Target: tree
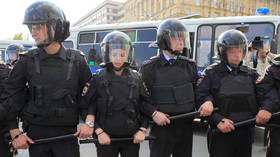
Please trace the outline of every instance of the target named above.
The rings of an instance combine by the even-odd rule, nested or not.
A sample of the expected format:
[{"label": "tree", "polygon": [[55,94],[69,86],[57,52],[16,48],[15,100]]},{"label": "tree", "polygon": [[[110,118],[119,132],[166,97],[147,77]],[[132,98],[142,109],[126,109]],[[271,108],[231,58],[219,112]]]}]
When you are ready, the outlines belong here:
[{"label": "tree", "polygon": [[14,35],[13,40],[23,40],[23,33],[18,33]]}]

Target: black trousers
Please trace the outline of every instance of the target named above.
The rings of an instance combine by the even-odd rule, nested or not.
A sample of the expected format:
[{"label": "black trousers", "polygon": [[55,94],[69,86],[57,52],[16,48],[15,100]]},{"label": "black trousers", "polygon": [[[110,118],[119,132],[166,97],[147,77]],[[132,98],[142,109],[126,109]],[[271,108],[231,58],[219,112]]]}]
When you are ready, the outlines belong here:
[{"label": "black trousers", "polygon": [[5,133],[0,133],[0,156],[7,157],[12,157],[12,153],[10,151],[8,143],[6,139],[5,138]]},{"label": "black trousers", "polygon": [[110,145],[104,145],[96,144],[97,156],[100,157],[118,157],[119,153],[121,156],[122,157],[139,157],[139,154],[140,144],[135,144],[131,141],[125,141],[123,142],[113,143]]},{"label": "black trousers", "polygon": [[165,126],[161,126],[153,125],[151,129],[150,135],[156,137],[156,140],[150,141],[150,157],[170,157],[172,153],[172,157],[191,157],[192,155],[193,133],[192,120],[184,120],[180,119],[173,121],[172,121],[170,125]]},{"label": "black trousers", "polygon": [[[69,139],[61,141],[44,144],[36,145],[31,145],[29,149],[29,151],[30,157],[79,157],[80,155],[78,141],[77,139]],[[30,125],[28,129],[27,134],[30,138],[34,140],[37,139],[46,138],[65,135],[68,134],[73,134],[77,131],[77,127],[75,126],[46,126]]]},{"label": "black trousers", "polygon": [[280,153],[280,128],[271,128],[270,131],[269,136],[269,140],[270,142],[268,144],[267,152],[266,156],[269,157],[279,157]]},{"label": "black trousers", "polygon": [[246,127],[248,128],[237,129],[234,131],[229,133],[213,132],[209,129],[208,134],[207,141],[208,139],[210,157],[251,157],[252,151],[252,141],[253,135],[252,137],[253,132],[251,127]]}]

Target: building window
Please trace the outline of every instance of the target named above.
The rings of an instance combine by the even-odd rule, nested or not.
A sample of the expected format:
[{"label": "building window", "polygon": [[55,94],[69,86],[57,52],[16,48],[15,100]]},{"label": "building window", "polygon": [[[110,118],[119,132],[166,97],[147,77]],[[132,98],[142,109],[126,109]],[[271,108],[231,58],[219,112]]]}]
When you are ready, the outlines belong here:
[{"label": "building window", "polygon": [[173,9],[170,9],[170,16],[173,16],[174,14]]},{"label": "building window", "polygon": [[241,4],[239,4],[239,12],[242,13],[243,11],[243,5]]},{"label": "building window", "polygon": [[208,0],[208,4],[210,7],[211,3],[211,0]]},{"label": "building window", "polygon": [[208,18],[211,17],[211,12],[208,12]]},{"label": "building window", "polygon": [[234,9],[234,3],[232,2],[230,2],[230,11],[234,12],[233,11]]},{"label": "building window", "polygon": [[273,0],[271,2],[273,6],[275,4],[275,0]]},{"label": "building window", "polygon": [[196,5],[199,6],[200,6],[200,0],[196,0]]},{"label": "building window", "polygon": [[259,0],[259,2],[262,2],[262,0]]},{"label": "building window", "polygon": [[185,11],[186,15],[190,15],[191,13],[190,9],[189,8],[185,8]]},{"label": "building window", "polygon": [[[184,0],[184,4],[185,4],[190,0]],[[170,0],[170,1],[171,1],[172,0]]]},{"label": "building window", "polygon": [[174,0],[170,0],[170,5],[173,5],[174,4]]},{"label": "building window", "polygon": [[226,8],[226,4],[225,0],[222,1],[223,5],[224,10]]},{"label": "building window", "polygon": [[196,13],[200,15],[201,13],[200,9],[199,11],[198,9]]},{"label": "building window", "polygon": [[214,0],[214,8],[218,8],[218,0]]},{"label": "building window", "polygon": [[214,13],[214,18],[219,17],[219,13]]}]

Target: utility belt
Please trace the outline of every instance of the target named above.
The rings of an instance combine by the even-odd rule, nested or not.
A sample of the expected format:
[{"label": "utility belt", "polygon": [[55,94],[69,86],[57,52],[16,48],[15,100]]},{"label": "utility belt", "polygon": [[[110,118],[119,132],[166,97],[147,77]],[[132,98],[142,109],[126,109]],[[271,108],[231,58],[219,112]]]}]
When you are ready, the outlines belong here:
[{"label": "utility belt", "polygon": [[194,95],[193,84],[191,83],[187,83],[182,85],[176,86],[153,86],[151,91],[151,95],[153,103],[156,104],[159,110],[166,113],[184,113],[192,111],[194,108]]}]

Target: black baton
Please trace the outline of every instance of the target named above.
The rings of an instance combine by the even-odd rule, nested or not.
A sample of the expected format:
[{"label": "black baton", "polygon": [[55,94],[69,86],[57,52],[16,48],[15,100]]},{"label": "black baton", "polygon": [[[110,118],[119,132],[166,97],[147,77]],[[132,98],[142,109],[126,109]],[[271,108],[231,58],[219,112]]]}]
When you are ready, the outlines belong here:
[{"label": "black baton", "polygon": [[[90,139],[79,140],[80,145],[81,144],[93,143],[97,144],[98,143],[98,139],[94,138]],[[113,142],[128,141],[131,141],[135,138],[131,137],[129,138],[112,138],[110,139],[112,143]],[[147,136],[146,135],[145,140],[154,140],[157,139],[153,136]]]},{"label": "black baton", "polygon": [[55,142],[68,139],[73,139],[78,137],[74,136],[74,134],[70,134],[68,135],[58,136],[54,137],[46,138],[41,139],[33,140],[35,145],[39,144],[43,144],[53,142]]}]

